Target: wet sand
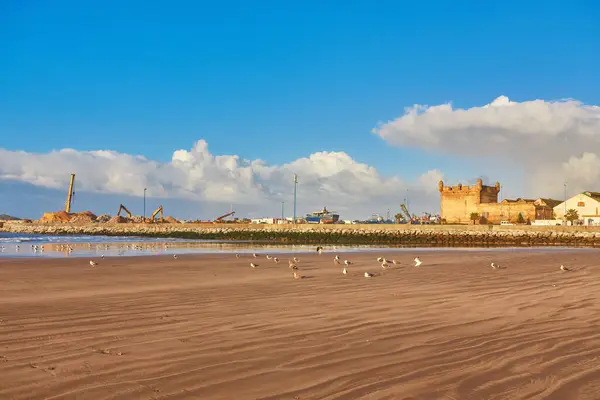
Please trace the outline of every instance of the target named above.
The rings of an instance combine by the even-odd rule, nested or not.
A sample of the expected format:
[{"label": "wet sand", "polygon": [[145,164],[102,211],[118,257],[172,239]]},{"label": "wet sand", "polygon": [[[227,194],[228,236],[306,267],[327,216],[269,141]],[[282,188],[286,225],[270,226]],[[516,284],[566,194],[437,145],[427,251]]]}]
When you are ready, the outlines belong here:
[{"label": "wet sand", "polygon": [[[285,255],[279,264],[261,257],[255,270],[249,267],[252,257],[217,254],[170,256],[105,258],[93,269],[86,259],[0,259],[0,399],[485,399],[600,399],[600,274],[597,251],[561,251],[418,252],[424,264],[416,269],[411,261],[416,253],[388,251],[380,254],[403,262],[384,271],[375,260],[376,252],[347,254],[355,263],[346,277],[332,261],[333,253],[298,255],[301,280],[294,280]],[[494,271],[488,264],[494,260],[507,268]],[[560,263],[572,266],[573,272],[560,272]],[[363,276],[365,271],[377,274],[368,280]]]}]

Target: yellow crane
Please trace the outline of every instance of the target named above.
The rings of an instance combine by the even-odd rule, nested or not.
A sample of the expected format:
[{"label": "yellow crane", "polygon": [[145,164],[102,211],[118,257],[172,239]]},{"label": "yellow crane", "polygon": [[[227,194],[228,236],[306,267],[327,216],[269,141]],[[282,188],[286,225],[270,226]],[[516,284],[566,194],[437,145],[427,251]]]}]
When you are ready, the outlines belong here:
[{"label": "yellow crane", "polygon": [[65,211],[66,213],[70,213],[73,193],[73,189],[75,177],[75,174],[71,174],[69,188],[69,190],[65,206]]}]

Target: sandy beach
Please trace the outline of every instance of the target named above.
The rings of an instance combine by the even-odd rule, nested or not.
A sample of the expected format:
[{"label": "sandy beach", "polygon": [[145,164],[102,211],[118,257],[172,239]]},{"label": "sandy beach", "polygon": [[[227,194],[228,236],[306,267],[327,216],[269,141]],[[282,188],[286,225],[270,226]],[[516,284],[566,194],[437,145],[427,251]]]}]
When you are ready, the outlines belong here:
[{"label": "sandy beach", "polygon": [[[300,280],[294,280],[285,254],[278,265],[262,256],[200,255],[96,258],[100,265],[91,268],[88,259],[0,259],[0,399],[479,399],[600,399],[600,320],[598,252],[593,250],[543,251],[447,251],[395,252],[391,250],[380,253],[365,252],[340,255],[354,262],[345,277],[333,262],[333,253],[297,255]],[[383,271],[375,259],[380,255],[402,262]],[[424,263],[417,269],[411,261],[417,253]],[[492,260],[506,268],[494,271],[489,265]],[[573,267],[571,272],[560,272],[560,263]],[[368,280],[364,276],[365,271],[376,275]],[[260,264],[252,270],[250,261]]]}]

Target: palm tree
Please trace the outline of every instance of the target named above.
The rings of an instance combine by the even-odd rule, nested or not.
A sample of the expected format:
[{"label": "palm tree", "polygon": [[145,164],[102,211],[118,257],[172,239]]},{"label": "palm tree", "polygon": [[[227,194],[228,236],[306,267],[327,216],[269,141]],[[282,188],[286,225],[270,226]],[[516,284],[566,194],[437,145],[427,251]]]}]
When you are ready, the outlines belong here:
[{"label": "palm tree", "polygon": [[569,209],[566,214],[565,217],[566,220],[572,223],[570,224],[573,225],[573,221],[575,221],[579,219],[579,216],[577,210],[573,209]]},{"label": "palm tree", "polygon": [[474,225],[476,221],[480,219],[480,217],[479,213],[475,212],[473,212],[470,214],[470,218],[473,222]]}]

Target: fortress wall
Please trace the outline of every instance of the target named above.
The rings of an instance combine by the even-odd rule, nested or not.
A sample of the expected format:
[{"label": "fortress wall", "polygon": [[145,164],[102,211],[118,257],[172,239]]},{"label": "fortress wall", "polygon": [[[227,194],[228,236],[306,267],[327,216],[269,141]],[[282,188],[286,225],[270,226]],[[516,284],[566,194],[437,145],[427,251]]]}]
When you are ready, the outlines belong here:
[{"label": "fortress wall", "polygon": [[447,223],[469,223],[470,221],[469,216],[472,210],[476,210],[480,202],[480,193],[476,190],[471,190],[467,187],[463,187],[463,190],[452,190],[442,192],[441,209],[441,216],[445,219]]},{"label": "fortress wall", "polygon": [[528,203],[510,203],[506,204],[498,203],[490,203],[486,204],[480,204],[477,211],[482,217],[486,217],[487,221],[497,224],[503,221],[508,221],[516,223],[520,213],[522,213],[525,220],[529,219],[533,222],[536,218],[536,208],[534,204]]}]

